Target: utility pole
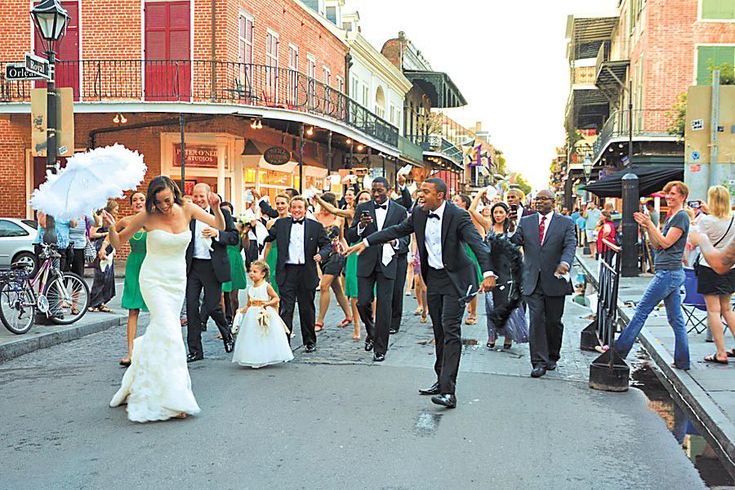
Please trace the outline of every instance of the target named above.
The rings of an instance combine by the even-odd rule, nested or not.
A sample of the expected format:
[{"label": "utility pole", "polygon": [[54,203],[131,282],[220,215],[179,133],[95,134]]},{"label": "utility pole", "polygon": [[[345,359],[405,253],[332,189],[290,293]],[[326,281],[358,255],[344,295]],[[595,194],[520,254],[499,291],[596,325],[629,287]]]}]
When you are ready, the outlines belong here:
[{"label": "utility pole", "polygon": [[710,159],[709,186],[721,184],[724,180],[718,160],[718,154],[719,150],[718,141],[718,131],[720,111],[720,70],[713,70],[712,75],[711,119],[710,122]]}]

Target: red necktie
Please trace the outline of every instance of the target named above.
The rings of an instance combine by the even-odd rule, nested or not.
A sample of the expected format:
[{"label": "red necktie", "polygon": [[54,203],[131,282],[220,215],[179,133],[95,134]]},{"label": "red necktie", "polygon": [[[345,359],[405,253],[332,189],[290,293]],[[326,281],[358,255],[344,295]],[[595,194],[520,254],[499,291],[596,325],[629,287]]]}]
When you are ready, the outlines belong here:
[{"label": "red necktie", "polygon": [[546,216],[541,216],[541,218],[539,226],[539,240],[540,244],[543,244],[544,237],[545,231],[545,224]]}]

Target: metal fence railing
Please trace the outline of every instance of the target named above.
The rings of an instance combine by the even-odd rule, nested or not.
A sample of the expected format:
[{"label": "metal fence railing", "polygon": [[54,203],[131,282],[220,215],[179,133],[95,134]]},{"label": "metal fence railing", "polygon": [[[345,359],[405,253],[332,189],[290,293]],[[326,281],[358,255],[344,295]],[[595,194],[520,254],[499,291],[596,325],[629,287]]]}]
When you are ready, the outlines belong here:
[{"label": "metal fence railing", "polygon": [[[633,110],[632,129],[632,137],[648,136],[653,137],[672,136],[668,131],[671,121],[670,111],[666,110]],[[605,150],[612,139],[629,137],[631,134],[629,120],[629,110],[613,111],[603,126],[598,137],[593,145],[593,161],[596,161]]]},{"label": "metal fence railing", "polygon": [[595,318],[581,333],[580,348],[584,350],[596,351],[595,347],[604,344],[610,348],[591,363],[589,383],[591,388],[608,391],[626,391],[628,387],[629,368],[613,347],[618,324],[618,293],[621,274],[622,256],[622,248],[611,242],[602,240],[608,250],[602,253],[599,265],[597,307]]},{"label": "metal fence railing", "polygon": [[[138,102],[178,102],[221,103],[250,106],[280,108],[318,115],[339,121],[393,147],[398,147],[398,128],[386,121],[338,90],[297,71],[272,66],[220,61],[160,60],[82,60],[78,61],[58,61],[56,67],[56,87],[72,87],[76,101],[97,102],[133,101]],[[5,80],[3,76],[7,62],[0,62],[0,102],[29,102],[31,88],[44,86],[41,82]]]}]

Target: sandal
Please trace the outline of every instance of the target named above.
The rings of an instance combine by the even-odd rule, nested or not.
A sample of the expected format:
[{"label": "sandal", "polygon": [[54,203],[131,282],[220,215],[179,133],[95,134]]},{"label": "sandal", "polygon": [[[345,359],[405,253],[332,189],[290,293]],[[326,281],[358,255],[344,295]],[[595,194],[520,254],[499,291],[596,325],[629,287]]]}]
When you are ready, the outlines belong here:
[{"label": "sandal", "polygon": [[361,336],[359,335],[353,335],[352,338],[352,340],[357,342],[361,340]]},{"label": "sandal", "polygon": [[422,309],[423,308],[419,307],[414,311],[414,316],[418,316],[422,314]]},{"label": "sandal", "polygon": [[723,360],[721,360],[716,357],[716,353],[714,354],[708,355],[704,357],[704,362],[709,363],[715,363],[727,365],[730,363],[727,359]]},{"label": "sandal", "polygon": [[317,332],[322,331],[324,327],[323,322],[315,322],[315,332]]},{"label": "sandal", "polygon": [[344,328],[352,323],[352,319],[350,318],[344,318],[338,325],[339,328]]},{"label": "sandal", "polygon": [[727,357],[735,357],[735,348],[731,349],[732,350],[727,351]]},{"label": "sandal", "polygon": [[609,345],[604,345],[602,346],[598,345],[594,347],[596,351],[600,353],[604,353],[608,351],[609,349]]},{"label": "sandal", "polygon": [[421,314],[420,323],[424,323],[423,324],[427,323],[427,317],[426,313],[422,312]]},{"label": "sandal", "polygon": [[127,367],[129,367],[131,364],[131,360],[129,359],[121,359],[119,362],[120,366]]},{"label": "sandal", "polygon": [[510,350],[512,347],[512,343],[504,343],[503,348],[503,350]]},{"label": "sandal", "polygon": [[495,342],[489,342],[489,340],[486,344],[486,347],[489,349],[494,349],[495,347]]},{"label": "sandal", "polygon": [[99,307],[88,307],[88,312],[100,312]]},{"label": "sandal", "polygon": [[476,316],[468,316],[464,323],[467,325],[474,325],[477,323],[477,319]]},{"label": "sandal", "polygon": [[112,313],[113,313],[113,310],[112,310],[107,306],[103,304],[103,305],[98,306],[97,308],[99,312]]},{"label": "sandal", "polygon": [[71,314],[74,315],[78,315],[80,312],[78,308],[74,307],[71,310]]}]

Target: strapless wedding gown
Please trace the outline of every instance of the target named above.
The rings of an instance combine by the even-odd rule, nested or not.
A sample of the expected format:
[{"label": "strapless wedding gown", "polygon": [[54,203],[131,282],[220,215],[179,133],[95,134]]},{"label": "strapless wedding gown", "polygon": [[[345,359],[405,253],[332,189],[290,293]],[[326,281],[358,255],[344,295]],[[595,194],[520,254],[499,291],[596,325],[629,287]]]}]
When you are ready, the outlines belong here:
[{"label": "strapless wedding gown", "polygon": [[179,316],[184,301],[186,284],[186,269],[185,252],[191,237],[190,230],[176,234],[161,230],[152,230],[147,233],[147,254],[142,265],[139,278],[141,293],[150,312],[150,321],[144,335],[135,339],[131,365],[126,371],[120,388],[109,404],[113,407],[127,403],[128,418],[132,421],[143,422],[169,419],[182,413],[197,414],[200,410],[192,392]]}]

